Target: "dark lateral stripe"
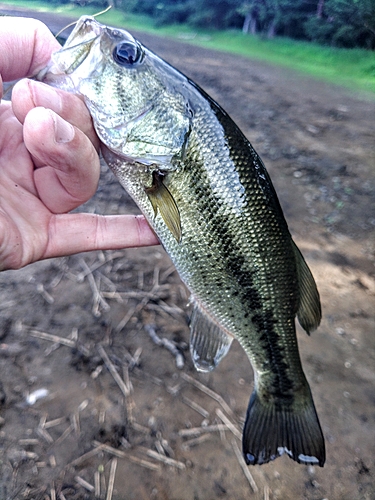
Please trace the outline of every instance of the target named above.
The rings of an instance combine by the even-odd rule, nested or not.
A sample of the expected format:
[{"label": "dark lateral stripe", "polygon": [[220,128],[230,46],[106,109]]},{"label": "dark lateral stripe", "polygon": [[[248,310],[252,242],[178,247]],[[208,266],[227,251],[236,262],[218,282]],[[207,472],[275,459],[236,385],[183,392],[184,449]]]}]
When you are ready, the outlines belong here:
[{"label": "dark lateral stripe", "polygon": [[[262,260],[262,254],[272,260],[276,271],[286,265],[290,269],[281,271],[289,282],[292,275],[296,274],[294,256],[293,252],[288,262],[274,249],[280,245],[287,252],[290,236],[277,196],[265,167],[250,143],[222,108],[198,87],[193,84],[206,99],[213,113],[212,120],[218,120],[224,130],[228,151],[247,196],[247,205],[243,210],[248,219],[249,232],[252,226],[255,236],[249,236],[249,246],[245,249],[238,235],[241,223],[230,217],[224,218],[218,215],[218,209],[224,202],[211,189],[205,166],[194,159],[194,174],[189,177],[189,189],[200,213],[206,213],[210,205],[209,222],[209,229],[212,228],[212,236],[219,247],[219,252],[224,262],[224,268],[233,283],[233,278],[238,284],[236,294],[244,306],[243,315],[245,329],[248,322],[248,331],[255,329],[265,358],[270,364],[270,368],[273,374],[270,390],[276,399],[290,400],[293,383],[288,374],[288,367],[285,361],[283,339],[275,327],[276,321],[275,312],[270,309],[270,298],[262,296],[259,283],[265,280],[270,271],[269,264],[262,263],[260,269],[255,272],[251,262],[249,261],[252,241],[250,239],[255,237],[257,243],[263,238],[262,248],[258,248],[258,258]],[[297,304],[291,299],[290,306],[292,313]],[[297,297],[296,286],[288,289]],[[189,160],[189,152],[187,152],[187,163]],[[247,224],[244,217],[242,223]],[[270,222],[274,226],[270,230]],[[239,162],[234,158],[239,157]]]},{"label": "dark lateral stripe", "polygon": [[[271,311],[262,312],[263,304],[262,299],[254,283],[253,273],[246,266],[246,260],[242,254],[244,250],[237,242],[236,229],[231,227],[232,221],[216,216],[216,211],[213,211],[210,226],[214,228],[213,236],[220,249],[220,254],[224,259],[226,272],[237,281],[238,285],[237,291],[238,297],[244,305],[244,316],[245,322],[249,314],[253,324],[256,328],[260,344],[265,354],[265,358],[271,362],[271,371],[274,375],[270,389],[276,400],[283,400],[285,404],[292,403],[294,397],[290,395],[293,384],[288,375],[287,368],[283,355],[285,349],[280,343],[280,338],[275,329],[276,320]],[[192,197],[198,205],[198,210],[203,212],[207,210],[207,203],[213,203],[214,194],[210,188],[206,172],[203,165],[199,169],[196,163],[194,179],[189,177],[191,182],[189,187],[192,193]],[[223,202],[216,197],[215,201],[218,205]],[[257,313],[251,317],[251,311]]]},{"label": "dark lateral stripe", "polygon": [[262,347],[267,354],[267,357],[270,361],[270,366],[271,370],[274,375],[270,384],[267,388],[274,398],[276,405],[288,405],[292,404],[294,399],[292,391],[293,387],[293,383],[288,374],[288,366],[285,362],[284,357],[285,346],[280,345],[280,338],[275,329],[275,325],[277,321],[274,317],[272,311],[268,310],[254,315],[251,320],[259,334],[259,341]]},{"label": "dark lateral stripe", "polygon": [[[189,176],[189,189],[192,198],[197,206],[197,210],[201,213],[207,212],[207,207],[210,203],[212,207],[208,222],[212,239],[215,239],[215,243],[219,248],[219,253],[223,260],[225,272],[239,284],[234,295],[238,295],[243,304],[247,304],[247,308],[251,310],[261,309],[262,305],[261,298],[255,285],[252,272],[247,266],[246,260],[243,254],[244,250],[238,241],[237,234],[238,228],[233,226],[233,220],[217,215],[218,209],[223,202],[220,198],[213,193],[204,165],[195,163],[194,168],[194,176]],[[223,276],[223,284],[225,287],[225,276]]]}]

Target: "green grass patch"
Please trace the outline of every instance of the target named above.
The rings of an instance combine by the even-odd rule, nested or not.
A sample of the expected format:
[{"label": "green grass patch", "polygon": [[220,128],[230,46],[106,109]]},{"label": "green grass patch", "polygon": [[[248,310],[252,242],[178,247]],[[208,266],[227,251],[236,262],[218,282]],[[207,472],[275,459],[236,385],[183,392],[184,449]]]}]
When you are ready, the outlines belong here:
[{"label": "green grass patch", "polygon": [[[341,85],[356,91],[366,91],[375,94],[375,52],[358,49],[337,49],[307,42],[301,42],[284,38],[277,38],[270,40],[243,34],[237,30],[220,31],[206,30],[196,30],[184,25],[177,25],[156,27],[152,19],[145,16],[128,14],[121,11],[112,10],[100,17],[100,22],[124,27],[130,30],[137,30],[180,39],[186,42],[209,48],[233,53],[289,68],[318,79]],[[65,15],[76,19],[82,15],[92,15],[96,10],[92,7],[80,7],[70,4],[54,5],[48,2],[40,0],[5,0],[1,3],[42,11],[47,11]]]}]

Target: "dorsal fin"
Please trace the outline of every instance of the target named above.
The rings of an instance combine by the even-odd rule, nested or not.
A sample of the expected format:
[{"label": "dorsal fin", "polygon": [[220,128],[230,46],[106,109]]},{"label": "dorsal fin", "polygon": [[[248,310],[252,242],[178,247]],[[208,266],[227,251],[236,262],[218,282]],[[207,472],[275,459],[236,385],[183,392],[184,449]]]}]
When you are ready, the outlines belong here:
[{"label": "dorsal fin", "polygon": [[309,334],[319,326],[321,319],[321,308],[320,299],[316,284],[313,276],[300,251],[293,241],[293,247],[296,260],[300,294],[300,299],[299,308],[297,312],[297,315],[299,322],[304,330]]},{"label": "dorsal fin", "polygon": [[196,369],[202,372],[208,372],[214,369],[228,352],[233,339],[228,335],[219,327],[195,304],[190,322],[190,349],[192,358]]}]

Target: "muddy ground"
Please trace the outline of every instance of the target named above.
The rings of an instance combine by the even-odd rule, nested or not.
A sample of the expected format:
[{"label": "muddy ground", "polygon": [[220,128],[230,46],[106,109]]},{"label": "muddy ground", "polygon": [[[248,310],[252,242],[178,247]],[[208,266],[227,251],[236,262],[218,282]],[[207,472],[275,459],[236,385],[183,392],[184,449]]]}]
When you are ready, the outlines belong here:
[{"label": "muddy ground", "polygon": [[[179,500],[242,499],[375,500],[375,255],[375,186],[375,100],[274,66],[148,35],[137,34],[144,43],[195,80],[222,105],[237,122],[263,158],[272,177],[292,233],[312,269],[320,291],[324,314],[321,326],[310,338],[299,328],[298,335],[304,369],[309,379],[326,440],[328,461],[323,469],[298,465],[284,455],[271,464],[249,468],[252,478],[245,474],[238,456],[240,431],[254,380],[246,355],[236,342],[215,372],[205,375],[195,372],[187,348],[188,294],[161,247],[90,253],[33,264],[20,271],[7,271],[0,274],[0,499],[158,499]],[[104,165],[98,193],[82,210],[105,214],[138,211]],[[49,24],[65,24],[53,16],[47,16]],[[172,345],[179,355],[165,348]]]}]

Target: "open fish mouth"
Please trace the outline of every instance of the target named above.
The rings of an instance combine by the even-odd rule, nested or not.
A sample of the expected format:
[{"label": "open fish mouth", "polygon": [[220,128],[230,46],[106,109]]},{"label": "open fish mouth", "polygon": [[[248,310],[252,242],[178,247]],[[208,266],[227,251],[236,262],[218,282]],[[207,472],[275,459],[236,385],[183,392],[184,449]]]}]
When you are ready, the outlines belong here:
[{"label": "open fish mouth", "polygon": [[[100,42],[100,38],[103,32],[103,27],[90,17],[84,17],[79,19],[75,27],[62,48],[59,51],[52,54],[50,63],[36,75],[36,79],[52,86],[58,87],[70,92],[77,92],[79,83],[83,75],[87,75],[92,72],[92,68],[97,67],[101,55],[99,50],[93,51],[94,45]],[[95,61],[92,57],[93,53],[99,54]],[[90,57],[88,64],[84,64],[90,53]]]}]

